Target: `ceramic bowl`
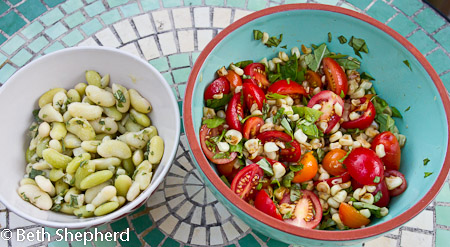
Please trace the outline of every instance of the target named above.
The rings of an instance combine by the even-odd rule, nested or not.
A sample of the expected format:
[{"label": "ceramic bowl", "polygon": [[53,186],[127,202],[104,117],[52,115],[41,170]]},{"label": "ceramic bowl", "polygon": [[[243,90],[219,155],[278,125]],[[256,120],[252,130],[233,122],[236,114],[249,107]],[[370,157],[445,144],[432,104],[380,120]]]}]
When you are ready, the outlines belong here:
[{"label": "ceramic bowl", "polygon": [[[0,124],[0,147],[1,151],[0,159],[0,201],[11,211],[26,219],[41,225],[59,228],[86,228],[110,222],[126,215],[144,203],[165,177],[171,165],[175,155],[179,140],[180,120],[179,108],[171,89],[160,73],[147,62],[130,54],[114,49],[99,47],[87,47],[85,48],[70,48],[55,52],[35,60],[18,71],[0,89],[0,113],[2,120]],[[32,110],[38,108],[37,101],[41,94],[52,88],[60,87],[68,89],[74,87],[77,83],[85,81],[84,75],[86,70],[95,70],[102,74],[110,73],[111,83],[116,82],[121,84],[128,88],[133,88],[139,91],[152,104],[153,110],[150,114],[152,125],[156,126],[159,134],[165,142],[165,149],[162,161],[154,173],[151,184],[133,201],[128,203],[113,213],[99,217],[80,219],[76,217],[39,209],[21,199],[16,191],[20,180],[24,177],[26,163],[24,155],[30,141],[26,133],[33,120]]]},{"label": "ceramic bowl", "polygon": [[[450,161],[448,157],[448,129],[450,104],[447,92],[435,71],[418,50],[403,37],[387,26],[365,15],[338,7],[315,4],[296,4],[279,6],[256,12],[237,21],[219,33],[206,47],[197,59],[188,82],[184,105],[184,125],[193,157],[206,184],[217,198],[232,212],[255,230],[270,237],[287,243],[305,245],[334,245],[355,244],[378,236],[402,225],[423,210],[437,194],[444,182],[450,167]],[[386,217],[373,220],[366,228],[344,231],[328,231],[298,228],[275,219],[259,211],[239,198],[220,180],[214,165],[211,165],[203,154],[199,142],[199,132],[201,125],[204,89],[215,79],[217,69],[232,62],[247,60],[259,61],[265,57],[271,58],[279,51],[288,51],[294,46],[327,43],[330,51],[355,55],[351,47],[346,44],[340,44],[336,38],[341,35],[349,38],[353,36],[365,39],[370,52],[363,55],[361,71],[366,71],[376,79],[374,86],[378,94],[390,104],[400,109],[403,114],[403,119],[395,120],[400,132],[407,137],[406,145],[402,150],[402,159],[401,170],[408,182],[408,188],[405,193],[392,199],[389,208],[389,213]],[[283,40],[280,46],[287,45],[288,49],[276,48],[268,48],[253,38],[253,29],[258,29],[273,35],[283,34]],[[333,41],[328,44],[327,39],[328,32],[332,33]],[[425,158],[431,159],[427,166],[422,165]],[[431,176],[424,178],[424,172],[432,172]],[[411,69],[404,64],[404,59],[409,61]]]}]

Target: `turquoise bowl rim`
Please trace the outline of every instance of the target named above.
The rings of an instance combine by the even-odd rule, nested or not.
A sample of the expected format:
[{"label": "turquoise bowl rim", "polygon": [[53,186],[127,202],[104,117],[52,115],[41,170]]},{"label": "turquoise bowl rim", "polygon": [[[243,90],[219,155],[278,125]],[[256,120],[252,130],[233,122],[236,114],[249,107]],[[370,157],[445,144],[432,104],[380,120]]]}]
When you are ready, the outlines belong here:
[{"label": "turquoise bowl rim", "polygon": [[203,177],[207,179],[206,183],[212,184],[223,196],[227,200],[234,204],[233,211],[238,210],[242,213],[252,218],[252,221],[257,221],[282,232],[303,238],[330,241],[345,241],[369,238],[375,236],[379,235],[396,228],[407,222],[427,207],[437,194],[444,183],[450,168],[450,139],[448,140],[444,163],[443,164],[439,175],[427,194],[414,205],[405,212],[390,220],[370,227],[339,232],[339,233],[321,230],[298,228],[275,219],[257,210],[253,207],[242,200],[236,195],[224,184],[211,167],[207,159],[203,154],[194,129],[192,114],[193,93],[195,84],[203,64],[213,49],[229,34],[240,27],[256,19],[275,13],[296,10],[316,10],[333,12],[346,15],[363,21],[386,33],[402,45],[419,61],[430,77],[438,91],[445,110],[447,122],[447,126],[450,126],[450,100],[447,91],[444,86],[438,75],[423,55],[405,38],[384,24],[366,15],[350,10],[334,6],[319,4],[288,4],[265,9],[251,14],[240,19],[229,26],[222,31],[209,43],[198,57],[189,77],[187,85],[183,108],[184,115],[183,121],[191,152]]}]

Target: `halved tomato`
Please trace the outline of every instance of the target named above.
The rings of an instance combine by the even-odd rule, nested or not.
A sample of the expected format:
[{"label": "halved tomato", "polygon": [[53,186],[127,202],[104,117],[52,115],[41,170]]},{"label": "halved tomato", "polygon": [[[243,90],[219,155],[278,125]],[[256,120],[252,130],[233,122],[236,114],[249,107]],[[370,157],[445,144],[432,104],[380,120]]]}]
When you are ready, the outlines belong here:
[{"label": "halved tomato", "polygon": [[359,147],[360,148],[353,149],[344,161],[344,165],[347,167],[348,171],[353,179],[360,183],[364,185],[375,185],[381,182],[384,178],[384,167],[382,162],[375,152],[370,149]]},{"label": "halved tomato", "polygon": [[252,162],[257,163],[259,161],[264,158],[265,159],[273,166],[275,163],[279,163],[285,167],[286,169],[287,167],[284,163],[274,160],[270,159],[266,157],[261,156],[257,156],[256,158],[251,160]]},{"label": "halved tomato", "polygon": [[260,63],[251,63],[244,68],[244,74],[251,77],[249,78],[251,79],[244,79],[244,83],[248,82],[256,85],[261,88],[265,89],[266,88],[270,85],[270,83],[267,78],[264,65]]},{"label": "halved tomato", "polygon": [[368,225],[370,223],[370,219],[367,218],[360,213],[352,206],[344,202],[343,201],[340,205],[339,210],[339,217],[343,224],[351,228],[360,228],[360,227]]},{"label": "halved tomato", "polygon": [[242,86],[242,80],[240,76],[235,72],[232,70],[228,70],[227,73],[229,73],[225,76],[227,80],[228,80],[230,84],[230,88],[232,92],[234,92],[237,86]]},{"label": "halved tomato", "polygon": [[302,198],[298,202],[295,208],[294,214],[295,218],[293,219],[286,219],[285,222],[297,226],[311,229],[316,227],[320,222],[322,218],[322,214],[323,210],[318,197],[313,192],[306,190],[301,190]]},{"label": "halved tomato", "polygon": [[250,139],[254,137],[259,134],[259,131],[262,125],[264,125],[264,120],[260,117],[250,117],[250,118],[246,120],[243,129],[243,137],[246,139]]},{"label": "halved tomato", "polygon": [[325,74],[328,87],[328,89],[339,95],[339,97],[342,93],[344,98],[346,94],[347,96],[348,86],[347,79],[346,75],[344,71],[341,67],[334,59],[327,57],[323,59],[323,70]]},{"label": "halved tomato", "polygon": [[322,162],[323,168],[330,174],[334,176],[338,176],[341,175],[347,171],[342,162],[338,162],[348,153],[342,149],[337,148],[332,150],[326,154]]},{"label": "halved tomato", "polygon": [[324,112],[319,118],[318,122],[326,122],[328,125],[324,133],[328,134],[339,121],[341,119],[342,113],[341,111],[341,115],[336,114],[335,109],[335,104],[339,104],[342,108],[342,112],[344,108],[344,103],[341,97],[340,97],[331,91],[327,90],[324,90],[312,97],[307,106],[311,108],[316,104],[321,105],[320,111]]},{"label": "halved tomato", "polygon": [[242,125],[240,120],[244,118],[243,102],[241,100],[241,92],[234,94],[229,103],[226,112],[226,121],[230,128],[235,130],[242,131]]},{"label": "halved tomato", "polygon": [[260,179],[263,177],[264,173],[262,169],[260,168],[258,164],[251,164],[240,170],[238,174],[234,178],[231,184],[231,189],[241,198],[246,201],[253,199],[256,190],[256,186],[258,185]]},{"label": "halved tomato", "polygon": [[233,176],[232,176],[236,169],[238,171],[240,170],[235,168],[240,166],[239,161],[240,163],[239,159],[234,159],[233,161],[223,164],[217,164],[216,166],[219,173],[224,176],[231,181],[235,177]]},{"label": "halved tomato", "polygon": [[257,86],[255,84],[247,82],[243,84],[243,94],[247,109],[251,110],[249,109],[256,103],[257,105],[259,110],[261,110],[263,106],[263,104],[265,100],[265,95],[263,90]]},{"label": "halved tomato", "polygon": [[322,88],[322,81],[320,75],[318,73],[311,70],[307,70],[305,76],[306,81],[308,81],[310,86],[311,87],[313,88],[318,87]]},{"label": "halved tomato", "polygon": [[400,172],[396,170],[386,170],[384,173],[385,178],[390,177],[398,177],[402,179],[402,184],[398,187],[392,190],[389,190],[389,195],[393,197],[401,194],[406,190],[407,186],[407,182],[403,174]]},{"label": "halved tomato", "polygon": [[284,142],[286,148],[280,150],[280,160],[283,161],[292,162],[296,162],[300,159],[301,153],[301,151],[300,144],[289,135],[283,132],[277,131],[266,131],[257,135],[257,139],[261,140],[262,144],[266,142],[275,142],[279,141]]},{"label": "halved tomato", "polygon": [[271,85],[270,86],[267,91],[269,93],[275,93],[283,95],[288,95],[292,97],[293,98],[297,98],[301,96],[299,95],[306,95],[306,92],[304,88],[299,84],[291,80],[291,81],[284,80],[280,80],[275,82]]},{"label": "halved tomato", "polygon": [[[220,134],[217,130],[208,128],[206,124],[201,127],[200,134],[200,141],[203,152],[208,159],[212,162],[216,164],[223,164],[228,163],[232,161],[236,158],[237,154],[236,152],[232,152],[229,156],[228,158],[222,159],[215,159],[213,158],[219,151],[216,144],[212,141],[209,139]],[[207,142],[209,143],[207,146]]]},{"label": "halved tomato", "polygon": [[371,144],[371,149],[374,150],[376,149],[376,146],[382,144],[384,147],[385,153],[386,155],[382,158],[381,159],[386,167],[386,170],[398,170],[400,169],[401,157],[401,150],[397,139],[390,131],[386,131],[377,135],[374,139]]},{"label": "halved tomato", "polygon": [[359,128],[360,129],[365,129],[369,127],[375,118],[376,112],[375,108],[372,102],[365,97],[359,98],[360,102],[360,104],[351,112],[356,112],[360,114],[360,117],[357,119],[344,122],[340,125],[344,128],[349,129]]},{"label": "halved tomato", "polygon": [[279,220],[283,220],[281,215],[278,211],[276,206],[265,190],[260,190],[256,196],[254,203],[254,206],[259,210]]},{"label": "halved tomato", "polygon": [[224,95],[230,93],[230,86],[228,80],[225,78],[227,77],[222,76],[212,82],[206,89],[204,93],[204,97],[205,101],[209,99],[214,99],[213,96],[217,94],[223,93]]},{"label": "halved tomato", "polygon": [[293,178],[292,182],[297,183],[301,183],[312,179],[316,174],[318,170],[318,163],[312,152],[307,152],[301,159],[299,163],[301,164],[298,164],[303,166],[303,168],[299,171],[295,172],[294,178]]}]

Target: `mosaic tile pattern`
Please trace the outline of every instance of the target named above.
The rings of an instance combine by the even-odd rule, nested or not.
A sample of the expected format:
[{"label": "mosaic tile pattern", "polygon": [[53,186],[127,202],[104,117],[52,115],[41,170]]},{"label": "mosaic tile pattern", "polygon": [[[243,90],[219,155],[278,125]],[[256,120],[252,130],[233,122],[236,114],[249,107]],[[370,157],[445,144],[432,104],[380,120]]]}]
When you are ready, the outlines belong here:
[{"label": "mosaic tile pattern", "polygon": [[[38,57],[66,47],[79,46],[104,46],[115,47],[146,59],[163,74],[170,85],[181,109],[182,102],[190,69],[200,52],[211,39],[226,26],[249,13],[271,6],[292,3],[322,3],[340,6],[365,13],[385,23],[407,38],[422,52],[438,72],[446,87],[450,88],[450,24],[420,0],[227,0],[143,0],[137,1],[119,0],[5,0],[0,2],[0,85],[6,82],[9,77],[21,67]],[[98,227],[99,231],[105,232],[131,230],[130,242],[91,242],[89,246],[196,246],[200,245],[237,246],[288,246],[255,232],[237,218],[231,215],[212,195],[205,187],[193,165],[187,150],[186,137],[182,135],[176,158],[166,180],[144,206],[125,218],[111,224]],[[450,186],[447,182],[433,203],[415,218],[403,226],[377,239],[362,245],[369,246],[447,246],[450,239]],[[42,228],[15,215],[0,204],[0,229],[9,228],[16,234],[18,228],[34,231]],[[79,242],[56,242],[55,229],[44,228],[53,235],[52,241],[25,243],[34,246],[84,246]],[[0,240],[0,246],[24,246],[24,243]],[[94,231],[90,229],[81,231]]]}]

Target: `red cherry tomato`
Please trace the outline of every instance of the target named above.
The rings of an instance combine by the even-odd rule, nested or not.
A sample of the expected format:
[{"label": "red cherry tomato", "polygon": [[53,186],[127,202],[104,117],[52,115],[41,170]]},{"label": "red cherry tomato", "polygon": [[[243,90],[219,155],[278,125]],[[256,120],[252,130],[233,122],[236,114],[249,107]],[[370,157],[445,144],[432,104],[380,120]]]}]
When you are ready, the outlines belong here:
[{"label": "red cherry tomato", "polygon": [[241,92],[234,94],[229,103],[226,112],[226,121],[230,128],[235,130],[242,131],[242,125],[240,120],[244,118],[244,115],[243,104],[241,100]]},{"label": "red cherry tomato", "polygon": [[327,122],[328,126],[324,133],[326,134],[330,132],[333,128],[339,121],[342,117],[335,113],[335,109],[334,104],[338,104],[342,106],[342,112],[344,108],[344,103],[341,97],[340,97],[331,91],[325,90],[312,97],[307,106],[311,108],[317,104],[321,105],[321,109],[320,109],[323,113],[317,122]]},{"label": "red cherry tomato", "polygon": [[364,216],[357,210],[352,206],[346,203],[342,202],[340,205],[339,210],[339,216],[341,220],[344,225],[354,229],[362,227],[367,225],[370,223],[370,219],[369,219]]},{"label": "red cherry tomato", "polygon": [[323,70],[325,74],[327,83],[328,83],[328,89],[340,96],[343,92],[343,96],[347,95],[348,87],[346,74],[339,64],[333,59],[328,57],[327,57],[323,59]]},{"label": "red cherry tomato", "polygon": [[224,95],[230,93],[230,87],[229,83],[225,77],[223,76],[215,80],[207,87],[205,91],[204,96],[205,101],[209,99],[215,99],[212,97],[216,94],[223,93]]},{"label": "red cherry tomato", "polygon": [[283,132],[277,131],[266,131],[262,133],[260,133],[257,137],[257,139],[261,140],[262,144],[266,142],[273,142],[280,141],[285,143],[286,148],[280,150],[280,161],[295,162],[297,162],[300,158],[301,154],[301,150],[300,145],[296,140],[293,140],[291,136]]},{"label": "red cherry tomato", "polygon": [[386,170],[384,173],[385,178],[388,177],[400,177],[402,180],[402,184],[398,187],[394,189],[389,191],[390,196],[395,197],[393,196],[397,196],[401,194],[406,190],[407,186],[407,182],[404,176],[401,172],[394,170]]},{"label": "red cherry tomato", "polygon": [[257,156],[256,158],[251,160],[252,162],[257,163],[259,161],[264,158],[265,159],[273,166],[275,163],[279,163],[285,167],[286,169],[287,167],[284,163],[274,160],[270,159],[266,157],[261,156]]},{"label": "red cherry tomato", "polygon": [[319,198],[313,192],[305,190],[301,190],[303,196],[298,202],[295,208],[294,214],[296,218],[292,219],[286,219],[285,222],[297,226],[311,229],[316,227],[320,222],[322,218],[322,207],[320,203]]},{"label": "red cherry tomato", "polygon": [[247,82],[243,84],[243,93],[246,106],[249,110],[255,102],[257,105],[259,110],[261,110],[263,106],[263,104],[265,100],[265,95],[263,90],[254,84],[252,83],[247,83]]},{"label": "red cherry tomato", "polygon": [[351,112],[355,112],[360,113],[360,117],[357,119],[344,122],[340,125],[344,128],[349,129],[359,128],[360,129],[365,129],[369,127],[375,118],[376,112],[375,108],[371,101],[369,100],[365,97],[361,98],[360,99],[360,105],[355,109]]},{"label": "red cherry tomato", "polygon": [[322,81],[320,75],[318,73],[311,70],[307,70],[305,76],[306,81],[308,81],[310,86],[311,87],[313,88],[318,87],[322,88]]},{"label": "red cherry tomato", "polygon": [[347,157],[343,162],[352,178],[353,178],[358,182],[364,185],[375,185],[382,181],[384,177],[384,169],[382,161],[378,157],[375,152],[370,149],[359,147],[360,148],[353,149]]},{"label": "red cherry tomato", "polygon": [[327,179],[323,180],[319,180],[314,182],[314,186],[315,186],[319,183],[323,181],[327,182],[330,187],[331,187],[334,185],[349,182],[351,178],[350,174],[347,171],[340,176],[334,177]]},{"label": "red cherry tomato", "polygon": [[231,189],[241,198],[246,201],[253,199],[255,191],[260,179],[263,177],[264,173],[262,169],[256,164],[252,164],[248,166],[239,171],[239,172],[234,178],[231,184]]},{"label": "red cherry tomato", "polygon": [[246,139],[250,139],[254,137],[259,134],[259,131],[262,125],[264,125],[264,121],[262,118],[258,117],[252,117],[248,119],[245,122],[243,129],[243,137]]},{"label": "red cherry tomato", "polygon": [[371,149],[374,150],[376,149],[376,146],[381,144],[384,145],[384,148],[386,155],[382,158],[381,159],[386,167],[387,170],[399,170],[400,166],[401,158],[401,153],[400,146],[398,142],[396,137],[389,131],[385,131],[377,135],[374,139],[371,144]]},{"label": "red cherry tomato", "polygon": [[347,169],[343,166],[342,162],[338,162],[348,153],[342,149],[337,148],[332,150],[326,154],[322,162],[323,168],[330,174],[334,176],[338,176],[341,175],[347,171]]},{"label": "red cherry tomato", "polygon": [[256,196],[254,203],[254,206],[259,210],[279,220],[283,220],[281,215],[278,211],[276,206],[271,198],[270,198],[265,190],[260,190]]},{"label": "red cherry tomato", "polygon": [[[373,204],[379,207],[385,207],[389,205],[390,199],[389,191],[388,190],[386,184],[384,180],[380,181],[376,186],[376,190],[374,192],[370,193],[374,196],[379,192],[381,192],[381,198],[375,203]],[[362,188],[364,185],[361,184],[356,181],[357,180],[352,179],[352,189],[354,190],[358,188]]]},{"label": "red cherry tomato", "polygon": [[228,80],[230,84],[230,88],[232,92],[234,92],[237,86],[242,86],[242,80],[240,76],[235,72],[232,70],[228,70],[227,73],[229,73],[225,76],[227,80]]},{"label": "red cherry tomato", "polygon": [[287,80],[280,80],[275,82],[271,85],[270,86],[267,91],[269,93],[275,93],[283,95],[289,95],[294,98],[298,98],[301,95],[306,95],[306,92],[304,88],[299,84],[293,81],[292,80],[288,82]]},{"label": "red cherry tomato", "polygon": [[212,162],[216,164],[223,164],[228,163],[232,161],[236,158],[237,154],[236,152],[232,152],[229,157],[230,158],[222,159],[215,159],[213,158],[215,154],[219,153],[217,146],[213,147],[208,147],[205,141],[214,136],[216,136],[220,133],[216,130],[215,132],[213,129],[209,129],[206,125],[201,126],[200,135],[200,141],[203,152],[208,159]]},{"label": "red cherry tomato", "polygon": [[244,74],[251,77],[249,78],[251,79],[244,79],[244,83],[248,82],[256,85],[261,88],[265,89],[266,88],[270,85],[270,83],[267,78],[264,65],[260,63],[254,63],[247,65],[244,69]]}]

